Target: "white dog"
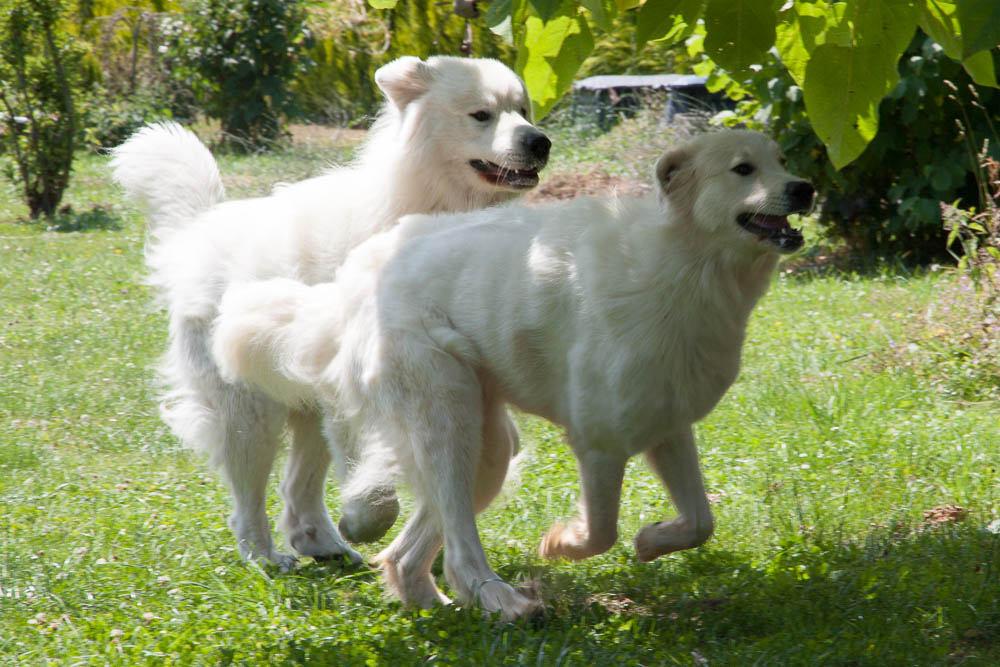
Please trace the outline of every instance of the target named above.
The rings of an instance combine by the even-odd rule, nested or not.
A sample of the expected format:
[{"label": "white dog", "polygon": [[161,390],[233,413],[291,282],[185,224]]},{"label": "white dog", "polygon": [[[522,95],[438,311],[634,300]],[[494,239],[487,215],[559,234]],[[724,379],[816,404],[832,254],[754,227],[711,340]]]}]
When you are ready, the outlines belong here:
[{"label": "white dog", "polygon": [[[151,205],[152,231],[147,256],[153,283],[163,291],[170,314],[169,348],[162,371],[168,390],[161,409],[165,419],[183,441],[210,454],[212,463],[221,467],[233,493],[234,511],[230,519],[242,556],[266,558],[287,570],[296,559],[274,548],[265,509],[266,485],[286,419],[291,425],[293,442],[281,491],[285,504],[281,524],[296,553],[322,558],[342,554],[359,563],[362,557],[345,543],[327,513],[322,493],[331,455],[322,435],[319,413],[302,404],[289,411],[290,402],[221,379],[211,355],[211,326],[226,288],[248,280],[282,276],[310,283],[331,280],[350,249],[371,236],[392,226],[403,214],[463,211],[494,205],[538,184],[538,170],[545,165],[551,142],[529,122],[530,102],[523,82],[499,61],[441,57],[403,57],[378,69],[374,78],[388,100],[355,164],[278,190],[268,197],[222,203],[223,189],[214,159],[195,136],[173,123],[144,128],[114,151],[114,174],[131,195]],[[355,531],[352,539],[379,538],[394,520],[398,511],[393,488],[376,490],[381,502],[369,508],[367,498],[346,498],[344,526]]]},{"label": "white dog", "polygon": [[473,518],[498,490],[513,448],[502,408],[505,401],[564,426],[581,469],[581,514],[567,525],[554,525],[540,543],[542,556],[579,559],[603,552],[616,542],[620,490],[627,458],[641,452],[666,484],[680,516],[644,527],[634,541],[642,561],[705,542],[714,525],[700,472],[691,426],[711,411],[737,376],[748,316],[769,285],[779,254],[800,248],[803,239],[785,216],[811,208],[814,187],[786,172],[775,143],[758,133],[729,130],[701,136],[661,156],[655,167],[658,195],[636,200],[585,199],[543,209],[511,205],[461,215],[412,217],[355,250],[332,283],[310,287],[289,279],[247,284],[225,296],[215,330],[215,357],[226,376],[278,396],[323,404],[331,429],[346,423],[358,437],[359,474],[373,487],[384,485],[387,473],[402,472],[414,487],[419,505],[401,533],[379,556],[390,588],[404,601],[426,606],[447,600],[434,583],[429,568],[444,539],[446,577],[459,599],[512,618],[536,611],[538,604],[498,578],[487,562]]}]

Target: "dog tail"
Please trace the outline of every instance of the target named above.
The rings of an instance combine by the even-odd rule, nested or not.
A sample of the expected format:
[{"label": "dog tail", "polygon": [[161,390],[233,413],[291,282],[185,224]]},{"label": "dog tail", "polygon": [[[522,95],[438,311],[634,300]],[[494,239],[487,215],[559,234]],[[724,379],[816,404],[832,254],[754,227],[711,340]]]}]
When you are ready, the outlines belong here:
[{"label": "dog tail", "polygon": [[[287,405],[300,405],[312,403],[323,373],[337,354],[339,342],[336,337],[337,325],[328,320],[339,312],[334,288],[330,284],[312,287],[291,279],[274,279],[234,285],[228,289],[221,303],[214,327],[212,354],[224,380],[231,383],[249,383]],[[334,290],[329,298],[319,293],[324,290]]]},{"label": "dog tail", "polygon": [[112,150],[112,166],[115,178],[125,189],[129,196],[147,205],[151,213],[151,222],[154,229],[176,228],[193,219],[201,212],[224,200],[225,196],[224,188],[217,164],[207,147],[191,132],[175,122],[170,121],[148,125],[136,132],[125,142]]}]

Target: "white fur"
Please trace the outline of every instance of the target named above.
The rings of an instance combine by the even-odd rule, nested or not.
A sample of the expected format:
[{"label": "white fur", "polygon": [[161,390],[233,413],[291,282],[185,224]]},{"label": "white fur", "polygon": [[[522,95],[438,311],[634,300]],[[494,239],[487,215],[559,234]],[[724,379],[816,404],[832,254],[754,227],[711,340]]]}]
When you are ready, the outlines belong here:
[{"label": "white fur", "polygon": [[770,282],[780,244],[744,230],[738,222],[745,213],[782,217],[812,205],[812,187],[784,171],[775,143],[755,132],[729,131],[702,136],[664,155],[657,164],[658,195],[636,200],[586,199],[543,209],[512,205],[453,216],[411,216],[353,252],[333,283],[308,287],[287,279],[245,285],[225,297],[217,323],[214,352],[223,372],[277,396],[313,397],[325,408],[329,424],[347,424],[367,465],[356,467],[352,484],[382,487],[387,471],[404,473],[415,489],[419,505],[402,532],[380,556],[387,582],[402,600],[424,606],[446,601],[430,576],[430,563],[444,541],[446,577],[460,599],[512,618],[536,612],[539,605],[496,577],[480,545],[473,515],[489,502],[504,475],[513,447],[502,416],[505,401],[564,426],[581,469],[581,514],[566,525],[554,525],[542,539],[541,555],[579,559],[608,550],[616,540],[620,491],[626,459],[641,452],[665,482],[680,516],[644,527],[634,541],[641,560],[702,544],[713,530],[691,426],[709,413],[736,377],[748,316]]},{"label": "white fur", "polygon": [[[185,444],[209,453],[213,464],[220,466],[232,490],[235,509],[230,519],[242,556],[266,558],[286,570],[296,559],[275,549],[265,511],[266,484],[286,419],[292,428],[293,442],[281,491],[285,505],[282,524],[291,546],[300,554],[321,557],[345,554],[356,562],[362,557],[345,543],[325,509],[323,489],[330,458],[318,413],[305,397],[281,393],[276,401],[258,390],[223,380],[211,356],[211,326],[225,290],[244,281],[286,276],[308,284],[329,280],[352,248],[374,234],[391,227],[402,214],[463,211],[497,204],[532,185],[533,172],[544,165],[549,141],[524,117],[530,106],[522,80],[498,61],[441,57],[422,60],[405,56],[377,70],[376,81],[388,100],[356,162],[299,183],[283,186],[267,197],[223,202],[223,190],[215,161],[193,134],[172,123],[148,126],[114,151],[113,172],[130,194],[150,205],[152,223],[147,254],[152,283],[160,289],[170,314],[169,347],[161,372],[167,389],[162,406],[163,417]],[[377,517],[361,517],[383,531],[394,521],[397,506],[393,488],[370,491],[371,498],[345,499],[354,514],[371,510]],[[492,163],[492,181],[472,161]],[[374,537],[370,530],[357,532],[358,539]],[[489,112],[485,121],[471,116],[480,111]]]}]

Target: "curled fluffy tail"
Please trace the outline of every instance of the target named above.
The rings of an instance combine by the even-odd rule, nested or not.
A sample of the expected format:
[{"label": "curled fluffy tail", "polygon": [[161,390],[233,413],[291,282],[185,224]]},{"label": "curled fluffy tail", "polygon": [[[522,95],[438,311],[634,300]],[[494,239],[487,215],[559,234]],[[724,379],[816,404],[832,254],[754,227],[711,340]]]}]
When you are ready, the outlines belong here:
[{"label": "curled fluffy tail", "polygon": [[153,228],[176,228],[191,220],[203,211],[224,200],[225,192],[216,162],[208,149],[193,133],[173,121],[148,125],[135,133],[123,144],[113,149],[111,162],[116,180],[125,188],[130,197],[144,202],[150,209]]}]

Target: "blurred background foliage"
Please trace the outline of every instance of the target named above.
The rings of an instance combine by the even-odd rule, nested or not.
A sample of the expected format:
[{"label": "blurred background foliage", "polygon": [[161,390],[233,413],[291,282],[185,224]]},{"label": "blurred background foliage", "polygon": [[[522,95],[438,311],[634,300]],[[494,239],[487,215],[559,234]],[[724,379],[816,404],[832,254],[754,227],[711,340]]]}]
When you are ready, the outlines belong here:
[{"label": "blurred background foliage", "polygon": [[[210,118],[220,123],[224,143],[237,150],[267,151],[284,141],[288,121],[366,128],[382,101],[372,77],[378,67],[401,55],[464,54],[497,58],[513,66],[518,54],[479,17],[470,20],[454,14],[452,4],[430,0],[407,0],[382,10],[363,0],[316,1],[310,0],[45,0],[61,8],[60,30],[74,42],[71,77],[75,110],[75,145],[97,149],[117,145],[136,129],[153,120]],[[772,50],[745,80],[735,81],[709,62],[697,34],[682,42],[647,41],[639,19],[646,4],[636,3],[635,11],[619,11],[590,27],[595,46],[577,74],[577,79],[598,74],[697,73],[742,103],[717,122],[756,127],[772,134],[784,148],[795,170],[816,182],[822,195],[817,223],[826,237],[857,252],[920,264],[951,259],[941,204],[976,213],[987,209],[992,200],[983,161],[1000,157],[1000,91],[979,85],[927,35],[918,33],[898,64],[899,82],[880,104],[880,130],[859,158],[839,171],[833,166],[806,113],[802,94]],[[544,122],[551,128],[571,121],[565,101]],[[5,12],[35,0],[0,0]],[[16,76],[0,74],[3,90],[14,90]],[[9,138],[15,124],[8,119],[0,123]],[[669,136],[671,126],[650,129]],[[1000,65],[997,49],[991,50],[996,65]],[[6,169],[17,180],[17,169]]]}]

